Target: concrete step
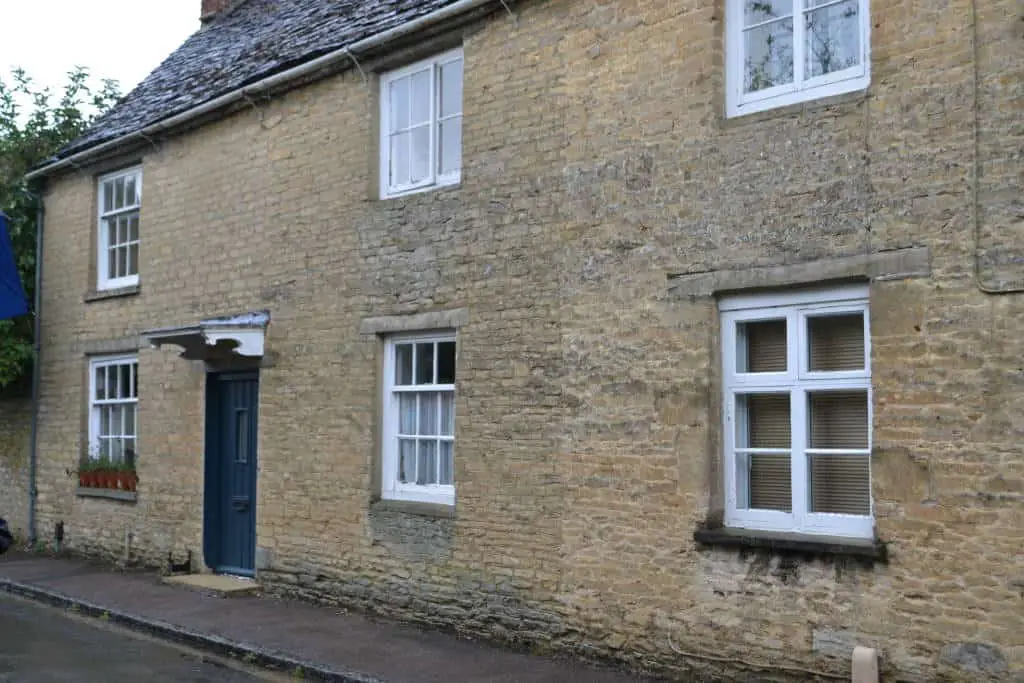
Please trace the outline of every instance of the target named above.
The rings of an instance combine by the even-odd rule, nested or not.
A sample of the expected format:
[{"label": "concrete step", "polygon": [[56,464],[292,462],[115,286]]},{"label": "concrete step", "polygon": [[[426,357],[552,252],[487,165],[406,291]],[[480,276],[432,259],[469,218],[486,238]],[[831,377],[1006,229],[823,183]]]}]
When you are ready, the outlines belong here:
[{"label": "concrete step", "polygon": [[259,590],[259,584],[254,580],[249,578],[225,575],[211,574],[192,574],[188,575],[175,575],[163,577],[162,581],[167,584],[181,586],[218,595],[222,597],[232,597],[257,594]]}]

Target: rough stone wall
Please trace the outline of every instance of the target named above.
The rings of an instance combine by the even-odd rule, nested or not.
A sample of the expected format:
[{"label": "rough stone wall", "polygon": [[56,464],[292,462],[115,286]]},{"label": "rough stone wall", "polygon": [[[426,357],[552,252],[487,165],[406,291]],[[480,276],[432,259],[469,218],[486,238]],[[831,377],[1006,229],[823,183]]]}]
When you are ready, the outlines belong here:
[{"label": "rough stone wall", "polygon": [[[869,92],[725,121],[720,3],[559,1],[518,4],[517,23],[498,15],[465,33],[464,171],[461,186],[384,201],[375,199],[375,91],[354,72],[336,76],[145,150],[142,273],[137,295],[87,303],[94,179],[86,170],[61,177],[48,191],[39,528],[63,518],[73,549],[121,557],[128,536],[132,559],[153,563],[202,547],[203,370],[168,350],[140,350],[140,483],[137,503],[77,498],[68,475],[85,438],[85,354],[95,343],[215,315],[269,309],[268,364],[261,371],[257,534],[268,588],[489,636],[661,669],[753,680],[806,678],[808,669],[842,675],[854,643],[877,644],[892,680],[1009,678],[1024,667],[1021,640],[1022,520],[1023,298],[981,294],[974,282],[974,215],[979,215],[989,283],[1020,280],[1014,256],[1020,221],[1012,185],[1019,176],[1019,61],[1008,0],[979,1],[980,29],[1004,40],[975,63],[966,2],[912,7],[893,1],[872,4],[872,84]],[[719,418],[717,311],[714,299],[673,291],[669,275],[798,263],[911,247],[928,248],[930,277],[871,285],[874,409],[873,487],[880,537],[890,544],[891,563],[877,566],[696,548],[692,531],[715,512]],[[363,318],[466,307],[469,321],[458,329],[457,510],[452,519],[425,517],[374,505],[381,343],[358,332]],[[974,199],[975,138],[985,181]],[[984,96],[974,100],[975,64]]]},{"label": "rough stone wall", "polygon": [[31,421],[31,401],[26,398],[0,398],[0,516],[5,519],[16,537],[22,541],[28,538],[28,467]]}]

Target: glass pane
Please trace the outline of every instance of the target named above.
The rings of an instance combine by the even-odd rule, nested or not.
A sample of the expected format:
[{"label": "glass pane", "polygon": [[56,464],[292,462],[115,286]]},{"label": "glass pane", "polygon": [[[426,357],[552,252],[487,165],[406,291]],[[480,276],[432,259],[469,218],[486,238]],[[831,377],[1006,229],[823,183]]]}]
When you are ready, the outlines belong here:
[{"label": "glass pane", "polygon": [[454,436],[454,394],[451,392],[441,392],[441,435]]},{"label": "glass pane", "polygon": [[862,391],[827,392],[813,392],[808,394],[810,431],[809,440],[810,448],[845,449],[867,449],[869,441],[868,408],[868,396],[866,390]]},{"label": "glass pane", "polygon": [[793,82],[793,22],[791,18],[773,22],[744,31],[745,69],[744,92],[752,92]]},{"label": "glass pane", "polygon": [[136,436],[136,424],[137,406],[134,405],[124,406],[123,416],[124,414],[124,427],[123,434],[129,436]]},{"label": "glass pane", "polygon": [[94,373],[95,395],[95,399],[102,400],[106,398],[106,368],[101,366],[95,368]]},{"label": "glass pane", "polygon": [[116,260],[115,277],[124,277],[127,273],[127,257],[128,251],[126,247],[120,247],[115,250]]},{"label": "glass pane", "polygon": [[429,123],[431,119],[432,102],[431,81],[431,68],[411,75],[410,80],[410,94],[411,106],[410,125],[415,125],[419,123]]},{"label": "glass pane", "polygon": [[137,398],[139,396],[138,391],[138,364],[134,363],[132,366],[132,396]]},{"label": "glass pane", "polygon": [[128,238],[131,241],[137,241],[139,238],[139,213],[133,213],[128,218],[129,223]]},{"label": "glass pane", "polygon": [[138,258],[139,246],[136,242],[128,247],[128,257],[127,261],[128,267],[126,274],[131,275],[138,274],[139,270]]},{"label": "glass pane", "polygon": [[808,353],[808,368],[812,371],[838,371],[863,370],[865,366],[865,348],[864,317],[862,313],[809,317],[807,323],[809,344]]},{"label": "glass pane", "polygon": [[118,218],[117,238],[118,244],[123,244],[127,242],[129,238],[129,216],[122,216]]},{"label": "glass pane", "polygon": [[745,4],[744,17],[744,26],[749,26],[773,19],[785,17],[792,14],[792,0],[747,0]]},{"label": "glass pane", "polygon": [[461,136],[462,116],[453,118],[439,123],[439,134],[440,138],[439,145],[440,152],[439,165],[439,174],[444,175],[461,170]]},{"label": "glass pane", "polygon": [[810,496],[810,507],[812,512],[864,515],[870,514],[870,489],[869,458],[865,455],[821,455],[813,454],[809,456]]},{"label": "glass pane", "polygon": [[430,384],[434,383],[434,344],[429,342],[425,343],[416,344],[416,384]]},{"label": "glass pane", "polygon": [[117,365],[108,365],[104,367],[106,375],[107,398],[112,399],[117,398],[118,382],[117,369]]},{"label": "glass pane", "polygon": [[737,429],[736,444],[737,448],[791,448],[790,394],[747,394],[737,396],[736,425]]},{"label": "glass pane", "polygon": [[462,101],[463,63],[461,59],[442,65],[440,70],[441,116],[448,116],[462,112]]},{"label": "glass pane", "polygon": [[402,133],[391,136],[390,177],[392,186],[401,186],[408,185],[410,181],[410,147],[411,133]]},{"label": "glass pane", "polygon": [[136,183],[134,175],[126,178],[124,187],[125,189],[124,205],[129,206],[136,204]]},{"label": "glass pane", "polygon": [[805,12],[805,72],[808,78],[842,70],[857,65],[860,60],[860,31],[858,15],[858,0],[849,0],[818,10]]},{"label": "glass pane", "polygon": [[418,459],[417,466],[416,483],[422,485],[437,483],[437,442],[432,440],[420,440],[419,445]]},{"label": "glass pane", "polygon": [[122,439],[117,438],[113,438],[109,440],[110,448],[110,452],[109,457],[113,463],[119,463],[123,461],[123,455],[124,457],[123,448],[124,444]]},{"label": "glass pane", "polygon": [[118,219],[116,218],[106,219],[107,242],[107,246],[110,247],[118,243]]},{"label": "glass pane", "polygon": [[113,208],[118,209],[123,208],[124,186],[124,178],[122,177],[114,180],[114,199]]},{"label": "glass pane", "polygon": [[413,377],[413,344],[399,344],[395,346],[396,382],[397,385],[411,385]]},{"label": "glass pane", "polygon": [[137,456],[136,447],[136,439],[132,438],[124,439],[125,458],[126,462],[133,466],[135,465]]},{"label": "glass pane", "polygon": [[399,395],[399,433],[405,435],[416,435],[417,396],[413,393],[403,393]]},{"label": "glass pane", "polygon": [[107,439],[100,439],[98,445],[98,451],[95,456],[99,458],[110,457],[110,441]]},{"label": "glass pane", "polygon": [[455,382],[456,350],[456,342],[440,342],[437,346],[438,357],[437,364],[437,384],[452,384]]},{"label": "glass pane", "polygon": [[409,78],[403,78],[390,83],[390,99],[389,97],[390,109],[389,119],[390,128],[389,133],[405,130],[409,125]]},{"label": "glass pane", "polygon": [[415,440],[399,439],[399,481],[402,483],[413,483],[415,480],[416,458],[416,446],[417,442]]},{"label": "glass pane", "polygon": [[118,365],[119,384],[118,397],[123,398],[131,398],[131,365],[129,364]]},{"label": "glass pane", "polygon": [[792,511],[791,474],[791,463],[789,455],[750,454],[747,460],[749,464],[748,476],[749,490],[748,495],[749,507],[755,509],[775,510],[787,512]]},{"label": "glass pane", "polygon": [[431,392],[420,394],[419,407],[419,412],[418,435],[436,435],[438,432],[438,404],[440,399],[438,393]]},{"label": "glass pane", "polygon": [[440,445],[439,480],[439,484],[446,485],[453,485],[453,442],[449,441],[442,441]]},{"label": "glass pane", "polygon": [[737,355],[736,364],[737,372],[749,373],[770,372],[785,372],[787,368],[787,337],[786,320],[746,322],[737,324]]},{"label": "glass pane", "polygon": [[111,434],[111,406],[100,406],[99,421],[99,432],[100,436],[107,436]]},{"label": "glass pane", "polygon": [[103,211],[105,212],[113,209],[113,183],[109,181],[104,183],[103,188]]},{"label": "glass pane", "polygon": [[108,434],[112,435],[123,435],[123,416],[124,410],[122,406],[118,405],[109,406],[109,430]]},{"label": "glass pane", "polygon": [[411,131],[411,152],[410,183],[418,183],[430,177],[430,126],[422,126]]}]

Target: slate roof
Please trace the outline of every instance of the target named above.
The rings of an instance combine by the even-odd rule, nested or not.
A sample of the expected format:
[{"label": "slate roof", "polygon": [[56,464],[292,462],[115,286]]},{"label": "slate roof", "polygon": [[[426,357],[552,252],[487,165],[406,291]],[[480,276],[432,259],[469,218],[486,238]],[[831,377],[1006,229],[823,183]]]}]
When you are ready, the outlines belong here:
[{"label": "slate roof", "polygon": [[451,4],[457,0],[242,0],[190,37],[142,82],[81,136],[58,152],[57,158],[65,157],[126,134],[204,103],[226,93]]}]

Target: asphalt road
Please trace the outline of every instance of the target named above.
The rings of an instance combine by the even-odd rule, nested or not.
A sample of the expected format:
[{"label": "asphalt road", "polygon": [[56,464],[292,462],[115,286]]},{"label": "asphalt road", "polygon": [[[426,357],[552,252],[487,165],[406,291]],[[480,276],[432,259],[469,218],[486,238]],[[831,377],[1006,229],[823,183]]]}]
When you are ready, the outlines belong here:
[{"label": "asphalt road", "polygon": [[61,610],[0,594],[0,683],[151,683],[251,683],[268,680],[268,676],[244,671],[173,645],[167,644],[92,620],[71,615]]}]

